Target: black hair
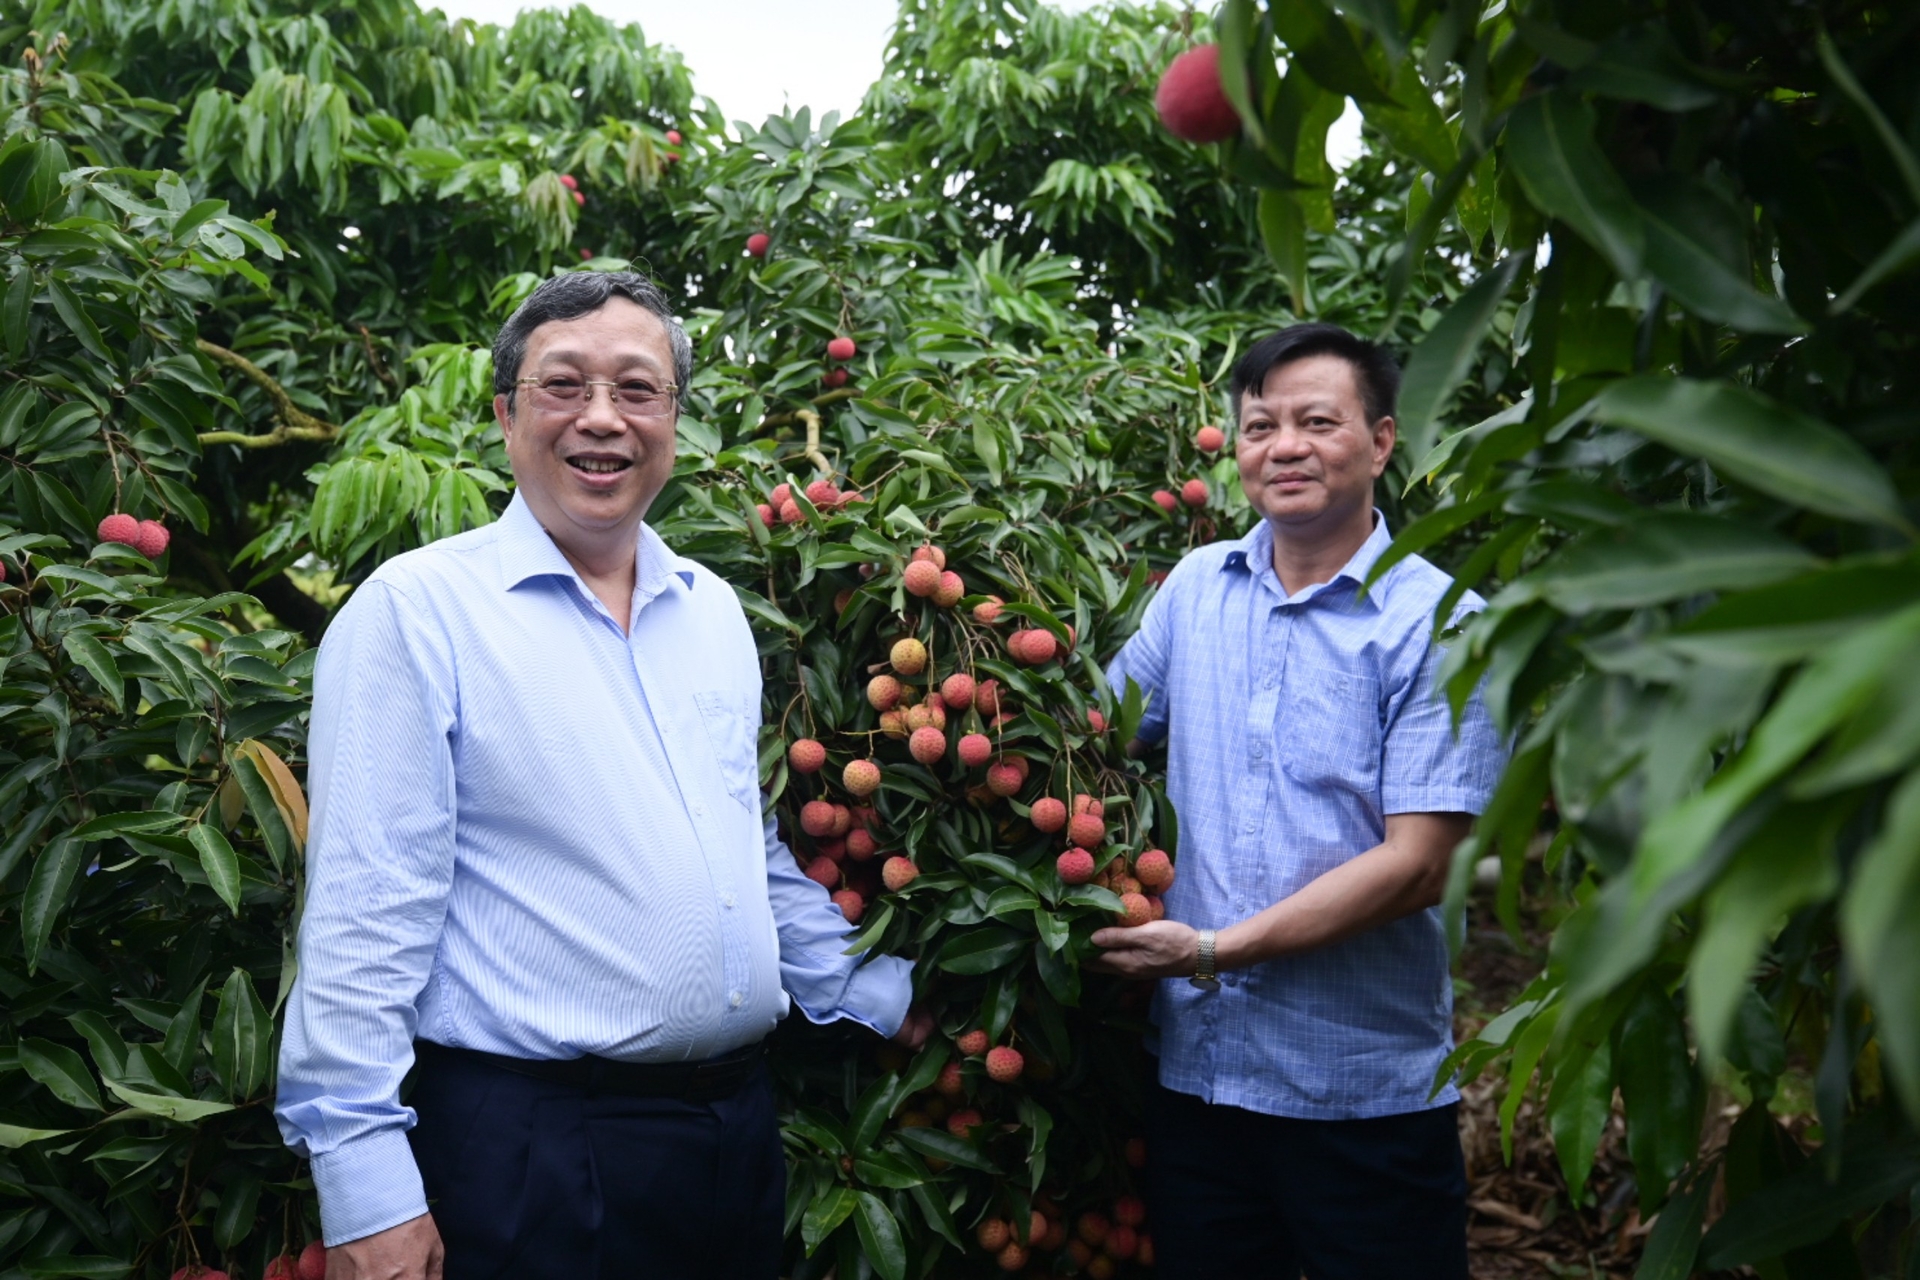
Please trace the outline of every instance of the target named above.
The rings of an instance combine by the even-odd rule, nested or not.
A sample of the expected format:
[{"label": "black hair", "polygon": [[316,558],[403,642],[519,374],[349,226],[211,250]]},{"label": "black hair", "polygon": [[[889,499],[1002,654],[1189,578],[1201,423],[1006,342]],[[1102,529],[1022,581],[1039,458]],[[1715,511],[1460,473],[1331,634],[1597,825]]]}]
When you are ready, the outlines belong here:
[{"label": "black hair", "polygon": [[1395,413],[1401,373],[1398,363],[1382,345],[1361,338],[1336,324],[1297,323],[1260,340],[1247,350],[1234,367],[1231,380],[1231,399],[1237,420],[1244,396],[1250,391],[1258,393],[1274,369],[1314,355],[1334,355],[1350,364],[1370,425]]},{"label": "black hair", "polygon": [[510,411],[513,407],[519,373],[532,332],[544,323],[571,320],[598,310],[615,297],[625,298],[658,317],[666,328],[673,362],[677,407],[683,409],[692,373],[692,346],[663,291],[648,278],[633,272],[584,270],[564,273],[542,282],[516,309],[499,330],[493,345],[493,392],[507,397]]}]

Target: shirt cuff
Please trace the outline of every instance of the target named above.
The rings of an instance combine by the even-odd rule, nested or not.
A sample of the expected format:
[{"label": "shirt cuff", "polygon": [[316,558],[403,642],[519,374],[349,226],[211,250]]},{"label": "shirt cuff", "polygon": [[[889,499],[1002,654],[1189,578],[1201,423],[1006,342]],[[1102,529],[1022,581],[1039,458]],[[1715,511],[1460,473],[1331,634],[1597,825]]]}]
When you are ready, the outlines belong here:
[{"label": "shirt cuff", "polygon": [[386,1126],[312,1158],[311,1165],[320,1208],[323,1243],[333,1248],[407,1222],[429,1212],[421,1177],[404,1129]]},{"label": "shirt cuff", "polygon": [[810,1021],[821,1024],[840,1019],[853,1021],[889,1038],[898,1033],[905,1021],[912,1000],[911,963],[902,957],[879,956],[855,968],[849,976],[836,1008],[816,1012],[796,996],[795,1002]]},{"label": "shirt cuff", "polygon": [[1476,816],[1484,812],[1493,792],[1488,788],[1405,789],[1383,793],[1382,812],[1387,816],[1411,813],[1464,813]]}]

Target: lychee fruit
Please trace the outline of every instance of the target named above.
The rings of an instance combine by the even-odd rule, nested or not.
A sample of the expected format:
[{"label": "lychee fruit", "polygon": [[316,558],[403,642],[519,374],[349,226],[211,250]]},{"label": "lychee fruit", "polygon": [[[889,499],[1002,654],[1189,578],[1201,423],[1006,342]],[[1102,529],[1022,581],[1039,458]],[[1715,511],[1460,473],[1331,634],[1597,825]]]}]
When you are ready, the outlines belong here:
[{"label": "lychee fruit", "polygon": [[788,763],[794,771],[805,774],[818,772],[826,764],[826,749],[819,741],[808,738],[801,738],[791,744],[788,751]]},{"label": "lychee fruit", "polygon": [[976,1239],[983,1249],[991,1253],[998,1253],[1012,1238],[1012,1225],[1002,1219],[990,1218],[981,1222],[976,1230]]},{"label": "lychee fruit", "polygon": [[869,831],[857,827],[848,833],[845,841],[847,856],[857,861],[864,861],[872,857],[877,850],[877,841]]},{"label": "lychee fruit", "polygon": [[679,146],[683,141],[683,135],[676,129],[668,129],[665,133],[666,141],[671,145]]},{"label": "lychee fruit", "polygon": [[931,561],[938,569],[945,570],[947,563],[947,557],[945,551],[940,547],[930,544],[922,544],[911,553],[910,560],[915,561]]},{"label": "lychee fruit", "polygon": [[756,504],[756,511],[761,522],[766,528],[772,528],[776,522],[776,516],[773,508],[768,503]]},{"label": "lychee fruit", "polygon": [[864,914],[866,903],[864,897],[853,889],[841,889],[831,893],[831,900],[841,911],[849,925],[857,925]]},{"label": "lychee fruit", "polygon": [[931,699],[906,709],[905,715],[907,727],[911,730],[930,727],[937,729],[944,730],[948,721],[944,704],[937,700]]},{"label": "lychee fruit", "polygon": [[1056,868],[1061,879],[1066,885],[1082,885],[1092,881],[1096,873],[1095,863],[1091,853],[1084,849],[1072,848],[1061,854],[1056,861]]},{"label": "lychee fruit", "polygon": [[1097,1248],[1103,1243],[1110,1229],[1110,1225],[1105,1216],[1095,1211],[1089,1211],[1082,1214],[1076,1222],[1076,1235],[1087,1244]]},{"label": "lychee fruit", "polygon": [[882,869],[882,881],[889,891],[898,892],[911,883],[920,874],[917,865],[907,857],[895,856],[886,861]]},{"label": "lychee fruit", "polygon": [[326,1250],[322,1242],[315,1240],[306,1245],[299,1257],[297,1280],[324,1280],[326,1269]]},{"label": "lychee fruit", "polygon": [[141,520],[138,525],[133,544],[136,550],[150,560],[156,560],[165,553],[170,541],[170,534],[163,524],[154,520]]},{"label": "lychee fruit", "polygon": [[1206,481],[1199,478],[1191,478],[1183,484],[1180,495],[1182,502],[1191,507],[1205,506],[1209,493]]},{"label": "lychee fruit", "polygon": [[838,336],[829,341],[827,348],[827,355],[829,359],[836,361],[845,361],[853,359],[857,352],[856,344],[850,337]]},{"label": "lychee fruit", "polygon": [[1066,805],[1055,797],[1044,797],[1035,801],[1031,808],[1030,821],[1035,828],[1045,833],[1057,832],[1066,826],[1068,816]]},{"label": "lychee fruit", "polygon": [[1017,768],[1005,761],[989,767],[986,774],[986,785],[996,796],[1007,797],[1015,795],[1020,789],[1024,781],[1023,775]]},{"label": "lychee fruit", "polygon": [[998,1083],[1007,1084],[1017,1080],[1024,1070],[1024,1058],[1019,1051],[1009,1046],[999,1046],[989,1050],[986,1056],[986,1067],[989,1077]]},{"label": "lychee fruit", "polygon": [[949,1062],[942,1067],[934,1083],[934,1089],[939,1093],[950,1098],[960,1098],[964,1092],[964,1083],[961,1065],[956,1062]]},{"label": "lychee fruit", "polygon": [[263,1273],[263,1280],[297,1280],[297,1261],[292,1255],[283,1254],[269,1261]]},{"label": "lychee fruit", "polygon": [[568,173],[559,174],[559,180],[562,185],[570,191],[574,191],[578,189],[578,183],[576,178],[572,175]]},{"label": "lychee fruit", "polygon": [[895,642],[890,651],[889,660],[895,671],[903,675],[917,675],[925,670],[928,659],[927,650],[922,642],[911,636]]},{"label": "lychee fruit", "polygon": [[950,675],[940,684],[940,695],[947,707],[956,712],[965,711],[972,703],[976,686],[972,676],[963,672]]},{"label": "lychee fruit", "polygon": [[1219,452],[1225,445],[1225,433],[1217,426],[1205,426],[1198,430],[1194,438],[1194,444],[1199,451],[1210,454]]},{"label": "lychee fruit", "polygon": [[974,691],[973,704],[975,711],[984,717],[991,719],[1001,713],[1001,686],[997,680],[989,679],[977,684]]},{"label": "lychee fruit", "polygon": [[807,878],[830,890],[837,888],[841,881],[841,874],[838,865],[829,857],[823,855],[815,858],[808,863],[804,873]]},{"label": "lychee fruit", "polygon": [[936,590],[931,594],[936,605],[943,608],[952,608],[967,594],[963,578],[955,571],[947,570],[939,573]]},{"label": "lychee fruit", "polygon": [[1217,44],[1203,44],[1183,52],[1168,65],[1155,92],[1154,103],[1163,125],[1176,137],[1192,143],[1216,143],[1238,135],[1242,120],[1221,85],[1220,50]]},{"label": "lychee fruit", "polygon": [[852,818],[851,809],[843,804],[834,804],[832,823],[828,834],[835,837],[842,837],[850,831],[852,826]]},{"label": "lychee fruit", "polygon": [[107,516],[100,522],[97,532],[99,541],[104,543],[109,542],[138,547],[139,528],[140,522],[131,515],[116,512]]},{"label": "lychee fruit", "polygon": [[584,207],[586,200],[584,193],[575,189],[572,193],[572,197],[577,206]]},{"label": "lychee fruit", "polygon": [[1028,1250],[1016,1241],[1010,1241],[996,1254],[996,1263],[1001,1271],[1010,1273],[1017,1272],[1026,1266],[1029,1257]]},{"label": "lychee fruit", "polygon": [[1151,921],[1152,917],[1151,905],[1144,895],[1134,892],[1121,894],[1121,910],[1116,916],[1117,923],[1123,927],[1137,927]]},{"label": "lychee fruit", "polygon": [[769,234],[757,232],[747,236],[745,247],[747,252],[752,258],[765,258],[771,243]]},{"label": "lychee fruit", "polygon": [[866,690],[866,696],[869,703],[877,712],[890,710],[899,704],[903,691],[903,687],[898,679],[892,675],[882,674],[873,677],[868,683]]},{"label": "lychee fruit", "polygon": [[1072,844],[1089,851],[1099,848],[1105,839],[1105,825],[1103,819],[1089,814],[1079,814],[1071,818],[1068,829],[1069,840]]},{"label": "lychee fruit", "polygon": [[1167,854],[1160,849],[1148,849],[1135,860],[1134,873],[1142,885],[1151,890],[1160,891],[1171,885],[1175,876],[1175,870]]},{"label": "lychee fruit", "polygon": [[1117,1265],[1112,1258],[1104,1254],[1094,1256],[1085,1264],[1084,1271],[1089,1280],[1112,1280],[1117,1274]]},{"label": "lychee fruit", "polygon": [[941,585],[941,571],[928,560],[908,562],[902,573],[902,581],[907,593],[922,598],[934,595]]},{"label": "lychee fruit", "polygon": [[1138,1197],[1130,1194],[1117,1197],[1113,1207],[1113,1220],[1119,1224],[1136,1228],[1145,1221],[1146,1209],[1144,1202]]},{"label": "lychee fruit", "polygon": [[1127,1261],[1134,1255],[1138,1242],[1138,1237],[1133,1227],[1123,1224],[1112,1227],[1103,1245],[1103,1249],[1106,1254],[1118,1261]]},{"label": "lychee fruit", "polygon": [[890,738],[905,738],[909,731],[904,710],[893,709],[881,713],[878,723],[878,728]]},{"label": "lychee fruit", "polygon": [[1022,756],[1015,755],[1007,757],[1005,763],[1015,770],[1024,784],[1029,775],[1030,765],[1028,760]]},{"label": "lychee fruit", "polygon": [[984,625],[990,625],[998,619],[1002,612],[1004,601],[998,596],[989,596],[987,599],[975,605],[971,611],[975,621]]},{"label": "lychee fruit", "polygon": [[871,759],[856,759],[849,762],[843,770],[842,782],[847,792],[858,797],[869,796],[880,787],[882,776],[880,767]]},{"label": "lychee fruit", "polygon": [[1089,815],[1099,818],[1104,818],[1104,803],[1101,799],[1085,793],[1080,793],[1073,797],[1071,811],[1074,816]]},{"label": "lychee fruit", "polygon": [[835,818],[834,805],[824,800],[811,800],[802,806],[800,822],[803,831],[810,836],[821,838],[828,837],[831,833]]},{"label": "lychee fruit", "polygon": [[1069,1229],[1066,1223],[1060,1220],[1049,1220],[1044,1232],[1038,1239],[1040,1247],[1050,1252],[1056,1252],[1069,1243]]},{"label": "lychee fruit", "polygon": [[804,514],[796,501],[790,498],[779,504],[778,512],[781,522],[787,524],[797,524],[802,522],[805,518]]},{"label": "lychee fruit", "polygon": [[840,492],[830,479],[819,479],[808,484],[805,489],[806,496],[816,508],[831,509],[839,504]]},{"label": "lychee fruit", "polygon": [[822,381],[823,385],[830,390],[836,390],[844,386],[850,381],[851,376],[850,371],[843,367],[837,367],[827,371],[823,376]]},{"label": "lychee fruit", "polygon": [[1135,1259],[1141,1267],[1152,1268],[1155,1264],[1155,1256],[1151,1236],[1141,1233],[1135,1255]]},{"label": "lychee fruit", "polygon": [[1150,921],[1158,921],[1164,919],[1166,914],[1164,899],[1156,894],[1150,894],[1146,896],[1150,906]]},{"label": "lychee fruit", "polygon": [[1031,666],[1038,666],[1052,660],[1058,651],[1058,642],[1050,631],[1039,628],[1017,630],[1008,637],[1007,648],[1015,660]]},{"label": "lychee fruit", "polygon": [[947,745],[945,734],[940,730],[930,726],[915,729],[909,739],[909,750],[916,761],[929,766],[936,764],[945,754]]},{"label": "lychee fruit", "polygon": [[992,742],[985,734],[975,734],[962,735],[957,745],[958,755],[963,765],[970,768],[982,766],[991,757],[993,750]]},{"label": "lychee fruit", "polygon": [[977,1028],[964,1033],[956,1039],[956,1046],[963,1055],[971,1057],[983,1055],[991,1045],[986,1030]]},{"label": "lychee fruit", "polygon": [[1040,1209],[1036,1208],[1030,1211],[1029,1228],[1027,1234],[1027,1240],[1033,1244],[1044,1247],[1043,1242],[1050,1227],[1050,1221]]},{"label": "lychee fruit", "polygon": [[769,503],[777,509],[787,502],[792,496],[792,485],[784,482],[775,487],[771,492],[768,499]]},{"label": "lychee fruit", "polygon": [[1177,495],[1166,489],[1156,489],[1151,496],[1154,503],[1164,511],[1171,513],[1176,510],[1178,503]]},{"label": "lychee fruit", "polygon": [[1086,714],[1086,720],[1090,731],[1096,734],[1106,732],[1107,724],[1104,714],[1097,708],[1090,708]]},{"label": "lychee fruit", "polygon": [[955,1112],[947,1118],[946,1125],[950,1133],[956,1136],[967,1137],[976,1129],[984,1126],[984,1118],[979,1111],[971,1108],[965,1108]]}]

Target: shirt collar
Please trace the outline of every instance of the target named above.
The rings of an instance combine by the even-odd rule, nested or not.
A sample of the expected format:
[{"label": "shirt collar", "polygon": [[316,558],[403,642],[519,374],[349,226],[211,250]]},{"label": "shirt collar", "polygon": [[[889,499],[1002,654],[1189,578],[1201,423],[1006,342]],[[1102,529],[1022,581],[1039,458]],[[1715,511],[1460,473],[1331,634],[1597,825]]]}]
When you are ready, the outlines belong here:
[{"label": "shirt collar", "polygon": [[[1239,541],[1223,560],[1222,568],[1239,570],[1269,581],[1273,591],[1285,597],[1272,566],[1273,533],[1270,524],[1263,518]],[[1392,537],[1383,513],[1375,508],[1373,528],[1368,537],[1330,581],[1306,590],[1313,595],[1344,580],[1350,581],[1357,590],[1366,579],[1366,575],[1391,543]],[[1385,594],[1387,580],[1375,582],[1364,598],[1377,602]]]},{"label": "shirt collar", "polygon": [[[497,524],[502,590],[511,590],[534,577],[555,576],[573,579],[585,593],[586,585],[517,491]],[[649,526],[643,522],[637,534],[637,566],[634,611],[667,589],[692,590],[694,575]]]}]

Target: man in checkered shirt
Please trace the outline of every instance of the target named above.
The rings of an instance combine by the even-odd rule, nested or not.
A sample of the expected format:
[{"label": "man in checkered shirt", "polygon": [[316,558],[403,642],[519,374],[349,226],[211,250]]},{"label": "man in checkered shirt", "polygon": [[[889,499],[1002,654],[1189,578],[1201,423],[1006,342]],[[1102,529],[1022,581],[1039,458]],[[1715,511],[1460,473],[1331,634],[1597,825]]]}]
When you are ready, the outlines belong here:
[{"label": "man in checkered shirt", "polygon": [[[1261,522],[1243,538],[1195,549],[1173,570],[1108,675],[1117,690],[1131,677],[1151,697],[1138,737],[1167,744],[1170,797],[1181,821],[1178,869],[1163,922],[1096,933],[1105,969],[1161,980],[1154,1004],[1159,1072],[1149,1098],[1147,1134],[1150,1219],[1162,1277],[1465,1280],[1465,1175],[1456,1127],[1457,1091],[1433,1083],[1452,1042],[1450,970],[1439,908],[1453,852],[1491,795],[1507,753],[1477,696],[1456,729],[1436,676],[1445,655],[1432,626],[1451,579],[1417,555],[1401,560],[1363,592],[1361,585],[1392,539],[1372,495],[1394,447],[1398,369],[1386,351],[1333,325],[1303,323],[1253,345],[1232,373],[1240,481]],[[1455,620],[1484,604],[1467,592],[1451,612]]]}]

